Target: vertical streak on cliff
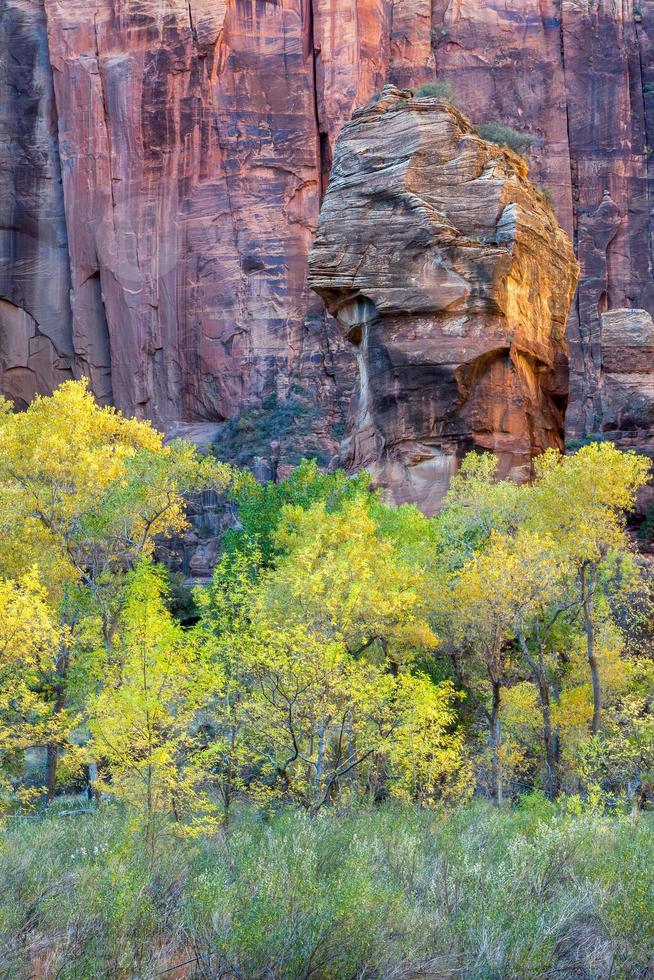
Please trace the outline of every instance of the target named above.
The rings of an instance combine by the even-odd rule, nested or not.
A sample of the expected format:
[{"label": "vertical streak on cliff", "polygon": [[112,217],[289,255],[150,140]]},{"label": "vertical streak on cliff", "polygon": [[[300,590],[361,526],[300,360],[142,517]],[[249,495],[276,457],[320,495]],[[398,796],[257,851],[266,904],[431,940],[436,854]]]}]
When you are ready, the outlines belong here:
[{"label": "vertical streak on cliff", "polygon": [[324,131],[321,123],[318,90],[318,60],[321,54],[321,48],[319,40],[316,36],[314,6],[313,0],[307,0],[308,8],[308,41],[310,48],[310,53],[312,69],[312,85],[313,109],[315,118],[317,153],[317,165],[321,202],[326,190],[331,168],[331,149],[328,132]]},{"label": "vertical streak on cliff", "polygon": [[414,99],[389,84],[378,103],[359,109],[339,136],[334,167],[309,262],[310,283],[337,317],[343,334],[356,345],[360,366],[360,393],[351,441],[342,461],[353,469],[369,465],[382,486],[391,487],[395,500],[418,502],[430,514],[438,507],[457,459],[473,446],[498,452],[502,474],[528,479],[533,455],[549,447],[561,448],[567,359],[562,337],[578,270],[571,245],[542,199],[526,179],[527,167],[513,154],[481,141],[463,115],[435,100]]},{"label": "vertical streak on cliff", "polygon": [[0,391],[23,407],[36,393],[44,393],[71,376],[74,358],[69,297],[70,287],[67,233],[64,212],[58,144],[57,114],[54,99],[45,14],[41,1],[28,4],[16,0],[6,0],[0,6]]},{"label": "vertical streak on cliff", "polygon": [[[573,141],[572,137],[568,96],[568,81],[566,61],[566,49],[564,41],[563,20],[560,16],[558,26],[561,68],[563,80],[570,179],[572,196],[572,240],[575,252],[579,258],[578,242],[579,212],[579,189],[578,170],[572,150]],[[582,336],[579,289],[576,289],[568,319],[567,334],[571,360],[574,365],[584,364],[586,359],[584,340]],[[580,429],[578,420],[585,412],[582,401],[588,397],[581,379],[581,370],[571,372],[569,379],[568,408],[566,415],[566,430],[576,432]]]},{"label": "vertical streak on cliff", "polygon": [[[638,43],[641,95],[644,120],[646,165],[647,177],[646,189],[648,205],[648,251],[650,282],[654,268],[654,120],[654,0],[644,0],[640,14],[636,20],[636,30]],[[642,306],[654,312],[654,284],[646,290]]]}]

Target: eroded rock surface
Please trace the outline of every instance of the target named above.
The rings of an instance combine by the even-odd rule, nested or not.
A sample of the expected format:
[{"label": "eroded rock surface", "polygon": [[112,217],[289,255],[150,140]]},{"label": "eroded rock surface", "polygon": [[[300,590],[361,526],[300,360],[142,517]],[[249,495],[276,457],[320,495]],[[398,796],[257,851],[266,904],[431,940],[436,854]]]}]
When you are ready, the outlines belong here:
[{"label": "eroded rock surface", "polygon": [[[3,301],[0,385],[21,404],[72,374],[88,374],[99,397],[163,424],[221,422],[262,403],[273,392],[281,401],[298,385],[322,411],[314,431],[326,456],[335,448],[353,374],[351,361],[320,301],[306,287],[306,261],[340,126],[387,80],[406,87],[437,79],[451,81],[454,98],[474,123],[498,119],[532,135],[531,177],[550,190],[561,226],[573,235],[581,264],[580,285],[570,321],[571,399],[566,421],[573,437],[600,428],[600,317],[611,308],[638,307],[654,314],[654,291],[651,273],[654,146],[654,0],[243,0],[137,0],[5,0],[0,6],[0,297]],[[283,444],[305,449],[305,434],[291,432]]]},{"label": "eroded rock surface", "polygon": [[568,327],[570,362],[570,399],[566,422],[570,437],[584,437],[601,427],[600,373],[601,369],[600,330],[602,313],[614,308],[641,307],[654,314],[654,287],[651,264],[654,115],[654,0],[448,0],[436,0],[432,10],[435,52],[440,78],[451,81],[455,96],[475,123],[497,118],[533,135],[529,166],[533,181],[550,189],[560,224],[573,238],[580,263],[580,280]]},{"label": "eroded rock surface", "polygon": [[5,0],[0,6],[0,391],[22,408],[39,392],[47,392],[73,374],[74,355],[71,322],[69,257],[59,161],[59,143],[45,13],[40,0]]},{"label": "eroded rock surface", "polygon": [[609,438],[623,449],[635,448],[654,456],[654,323],[648,311],[637,309],[617,309],[602,314],[600,339],[601,357],[599,396],[602,422],[598,434],[603,438]]},{"label": "eroded rock surface", "polygon": [[523,159],[480,138],[469,123],[454,107],[387,86],[380,101],[361,109],[341,131],[309,266],[309,280],[356,349],[360,384],[353,411],[353,432],[342,458],[348,469],[370,468],[377,483],[390,489],[396,502],[415,501],[427,512],[435,512],[462,454],[474,448],[496,452],[502,477],[528,479],[534,454],[563,445],[567,382],[567,361],[564,331],[578,272],[571,245],[543,196],[531,186]]}]

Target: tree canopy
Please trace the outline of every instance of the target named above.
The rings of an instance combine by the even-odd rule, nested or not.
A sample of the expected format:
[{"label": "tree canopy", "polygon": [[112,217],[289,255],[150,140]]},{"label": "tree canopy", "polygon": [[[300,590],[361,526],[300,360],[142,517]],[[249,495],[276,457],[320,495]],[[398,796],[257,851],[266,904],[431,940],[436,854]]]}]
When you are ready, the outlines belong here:
[{"label": "tree canopy", "polygon": [[[551,451],[538,458],[528,486],[499,480],[493,456],[473,454],[463,460],[438,516],[428,519],[412,506],[390,507],[366,475],[325,474],[306,460],[285,481],[263,485],[180,442],[167,443],[149,424],[97,406],[84,382],[70,382],[16,414],[4,402],[0,414],[0,795],[6,811],[86,781],[99,797],[121,801],[152,841],[163,821],[187,835],[209,831],[244,803],[258,807],[300,806],[312,813],[358,799],[402,798],[424,806],[445,805],[476,792],[501,803],[528,787],[639,808],[654,790],[654,665],[644,641],[651,615],[647,566],[634,549],[626,520],[650,474],[648,460],[605,443],[592,444],[567,457]],[[176,619],[166,567],[158,561],[158,542],[186,528],[185,495],[210,487],[225,498],[232,517],[212,579],[194,588],[195,616]]]}]

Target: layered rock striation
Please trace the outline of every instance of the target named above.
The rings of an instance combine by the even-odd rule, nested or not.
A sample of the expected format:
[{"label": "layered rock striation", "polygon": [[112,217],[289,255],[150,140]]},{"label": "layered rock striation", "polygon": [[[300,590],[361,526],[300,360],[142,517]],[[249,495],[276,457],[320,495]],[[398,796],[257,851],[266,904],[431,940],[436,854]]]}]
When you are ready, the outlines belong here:
[{"label": "layered rock striation", "polygon": [[545,199],[529,182],[525,162],[514,153],[482,140],[468,121],[453,106],[386,85],[380,100],[358,110],[341,131],[309,265],[309,281],[356,350],[360,381],[353,408],[352,435],[344,447],[342,462],[350,470],[368,467],[379,485],[389,488],[396,502],[415,501],[427,512],[435,512],[462,455],[473,448],[497,453],[502,477],[529,479],[532,457],[550,447],[562,448],[567,394],[567,357],[564,332],[579,269],[569,241]]}]

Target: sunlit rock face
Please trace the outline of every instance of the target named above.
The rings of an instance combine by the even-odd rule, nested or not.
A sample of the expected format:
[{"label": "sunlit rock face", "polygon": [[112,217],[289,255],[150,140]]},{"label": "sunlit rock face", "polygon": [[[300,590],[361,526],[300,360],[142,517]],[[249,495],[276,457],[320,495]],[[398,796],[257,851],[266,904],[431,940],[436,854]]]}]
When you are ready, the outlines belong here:
[{"label": "sunlit rock face", "polygon": [[467,120],[452,106],[386,85],[381,99],[359,110],[341,131],[309,265],[309,281],[356,350],[360,380],[351,419],[352,433],[342,450],[341,461],[352,471],[366,466],[397,502],[414,501],[430,514],[438,508],[459,459],[472,448],[497,453],[502,477],[529,479],[533,456],[550,447],[562,448],[567,389],[567,362],[564,332],[577,276],[577,265],[569,240],[557,224],[549,205],[528,181],[526,164],[517,155],[481,140]]}]

